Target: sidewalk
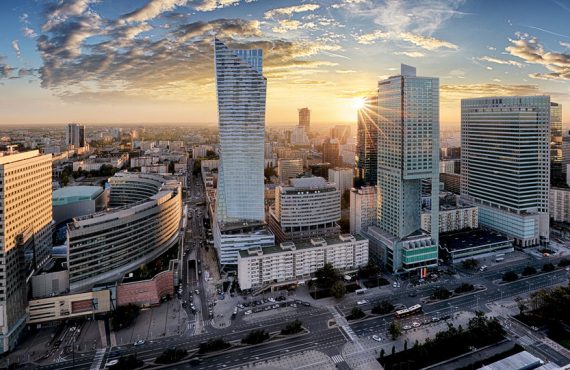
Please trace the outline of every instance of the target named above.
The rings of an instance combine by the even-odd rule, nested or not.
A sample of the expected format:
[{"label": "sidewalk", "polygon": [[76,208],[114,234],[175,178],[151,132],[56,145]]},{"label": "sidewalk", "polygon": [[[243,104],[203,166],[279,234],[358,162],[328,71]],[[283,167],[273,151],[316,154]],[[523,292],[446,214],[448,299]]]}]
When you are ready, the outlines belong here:
[{"label": "sidewalk", "polygon": [[128,328],[111,332],[111,342],[115,345],[119,345],[131,344],[138,340],[151,340],[159,338],[183,334],[186,330],[187,326],[188,318],[185,310],[181,308],[181,301],[175,298],[159,306],[142,310],[132,326]]}]

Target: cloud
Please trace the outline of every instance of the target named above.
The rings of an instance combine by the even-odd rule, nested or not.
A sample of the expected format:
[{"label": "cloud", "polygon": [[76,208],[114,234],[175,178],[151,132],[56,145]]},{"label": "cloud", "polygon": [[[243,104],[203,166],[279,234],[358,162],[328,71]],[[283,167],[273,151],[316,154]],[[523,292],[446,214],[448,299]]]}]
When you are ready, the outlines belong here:
[{"label": "cloud", "polygon": [[27,38],[33,38],[37,37],[37,35],[35,31],[31,28],[27,27],[25,27],[22,29],[23,35]]},{"label": "cloud", "polygon": [[394,52],[395,55],[402,55],[407,56],[411,58],[417,58],[424,57],[425,55],[424,53],[415,51],[407,52],[409,51],[405,51],[403,52]]},{"label": "cloud", "polygon": [[68,0],[66,1],[61,1],[56,4],[51,3],[46,5],[45,16],[47,22],[42,27],[42,31],[50,31],[54,27],[64,22],[71,17],[79,16],[86,13],[89,9],[89,5],[97,1],[98,0]]},{"label": "cloud", "polygon": [[144,22],[148,20],[152,19],[165,12],[170,11],[174,9],[179,6],[183,6],[187,4],[188,0],[150,0],[147,4],[140,8],[134,11],[124,15],[120,19],[121,21],[126,22]]},{"label": "cloud", "polygon": [[358,71],[352,70],[336,70],[335,73],[340,74],[350,74],[355,73]]},{"label": "cloud", "polygon": [[412,44],[424,49],[429,50],[446,49],[457,50],[458,46],[450,42],[429,36],[424,36],[408,32],[386,32],[378,30],[370,33],[354,36],[359,44],[373,44],[377,39],[387,40],[404,41]]},{"label": "cloud", "polygon": [[18,40],[12,40],[11,45],[16,54],[16,55],[19,59],[21,56],[21,52]]},{"label": "cloud", "polygon": [[550,73],[530,73],[529,77],[538,79],[555,80],[566,80],[570,79],[570,54],[546,51],[536,38],[523,35],[519,35],[519,39],[510,39],[511,45],[504,49],[513,56],[520,58],[526,62],[544,66]]},{"label": "cloud", "polygon": [[529,95],[536,95],[541,94],[541,92],[537,85],[510,85],[494,83],[482,83],[478,84],[463,84],[453,85],[445,84],[440,86],[440,93],[442,98],[442,102],[450,103],[451,102],[456,102],[463,98],[468,98],[490,96],[506,96]]},{"label": "cloud", "polygon": [[523,64],[519,62],[515,61],[498,58],[488,56],[484,56],[480,58],[477,58],[481,61],[484,61],[497,64],[506,65],[510,65],[515,66],[519,68],[523,68]]},{"label": "cloud", "polygon": [[195,7],[196,10],[204,12],[211,11],[215,10],[216,9],[238,4],[240,0],[201,0]]},{"label": "cloud", "polygon": [[290,16],[295,13],[299,13],[313,11],[319,9],[321,5],[315,4],[304,4],[300,5],[273,9],[265,12],[264,17],[268,19],[274,18],[278,16]]}]

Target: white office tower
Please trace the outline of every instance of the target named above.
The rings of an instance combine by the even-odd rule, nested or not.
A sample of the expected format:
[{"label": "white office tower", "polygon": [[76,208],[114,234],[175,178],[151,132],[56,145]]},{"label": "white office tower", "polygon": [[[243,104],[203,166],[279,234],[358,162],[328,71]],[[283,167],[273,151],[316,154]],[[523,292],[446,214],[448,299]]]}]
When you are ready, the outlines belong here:
[{"label": "white office tower", "polygon": [[[368,234],[375,240],[370,242],[377,246],[387,268],[395,272],[409,272],[420,269],[425,273],[425,268],[437,266],[439,227],[438,223],[439,195],[439,79],[429,77],[417,77],[415,68],[403,64],[400,75],[391,77],[378,83],[378,129],[382,134],[378,137],[377,225],[368,228]],[[421,230],[421,195],[422,183],[424,179],[431,181],[432,221],[430,230]]]},{"label": "white office tower", "polygon": [[85,147],[85,126],[74,123],[70,123],[72,124],[68,124],[66,134],[67,144],[72,145],[76,148]]},{"label": "white office tower", "polygon": [[252,247],[259,238],[266,243],[273,236],[265,230],[259,229],[264,227],[264,163],[266,80],[262,73],[262,50],[232,50],[219,40],[215,38],[215,73],[218,110],[220,145],[220,154],[219,175],[216,198],[216,219],[214,223],[214,239],[222,265],[237,263],[237,254],[240,248]]},{"label": "white office tower", "polygon": [[284,184],[288,183],[290,179],[295,178],[299,175],[303,173],[303,159],[278,159],[278,175],[280,183]]},{"label": "white office tower", "polygon": [[262,73],[262,50],[231,50],[216,38],[215,43],[215,68],[217,92],[220,145],[220,156],[219,179],[217,190],[217,209],[218,221],[222,223],[238,221],[264,221],[264,154],[266,87],[266,80]]},{"label": "white office tower", "polygon": [[366,230],[368,226],[373,226],[376,222],[376,211],[377,207],[376,186],[364,186],[364,187],[351,189],[350,198],[350,216],[349,220],[350,224],[350,233],[354,235],[359,234],[362,230]]},{"label": "white office tower", "polygon": [[461,103],[461,175],[461,198],[479,205],[479,225],[496,230],[514,239],[515,245],[524,247],[547,243],[549,238],[549,216],[548,211],[550,172],[550,129],[549,125],[550,103],[550,96],[529,96],[527,97],[498,97],[463,99]]},{"label": "white office tower", "polygon": [[48,257],[52,244],[52,165],[51,154],[41,156],[38,150],[26,152],[0,152],[0,300],[0,354],[12,350],[17,343],[20,335],[26,324],[26,316],[27,294],[26,279],[44,263]]}]

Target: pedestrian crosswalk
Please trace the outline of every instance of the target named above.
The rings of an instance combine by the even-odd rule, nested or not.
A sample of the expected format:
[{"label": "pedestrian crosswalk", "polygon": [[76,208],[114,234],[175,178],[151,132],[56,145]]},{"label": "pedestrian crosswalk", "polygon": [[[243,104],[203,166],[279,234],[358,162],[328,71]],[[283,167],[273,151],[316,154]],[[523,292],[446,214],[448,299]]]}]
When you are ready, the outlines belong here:
[{"label": "pedestrian crosswalk", "polygon": [[335,355],[331,357],[334,363],[336,364],[340,363],[344,361],[344,358],[340,355]]},{"label": "pedestrian crosswalk", "polygon": [[98,348],[96,352],[93,362],[90,368],[90,370],[98,370],[102,368],[102,366],[101,365],[106,352],[106,348]]}]

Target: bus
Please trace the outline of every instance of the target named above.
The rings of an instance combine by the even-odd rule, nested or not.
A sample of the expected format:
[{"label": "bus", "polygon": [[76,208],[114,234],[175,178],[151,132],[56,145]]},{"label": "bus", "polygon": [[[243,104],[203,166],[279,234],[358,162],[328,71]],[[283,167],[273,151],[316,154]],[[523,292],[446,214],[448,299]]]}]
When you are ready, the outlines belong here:
[{"label": "bus", "polygon": [[363,294],[367,292],[367,288],[363,288],[355,290],[355,292],[358,296],[358,294]]},{"label": "bus", "polygon": [[405,317],[414,315],[419,313],[422,311],[422,307],[419,303],[408,308],[396,311],[395,317],[399,319]]}]

